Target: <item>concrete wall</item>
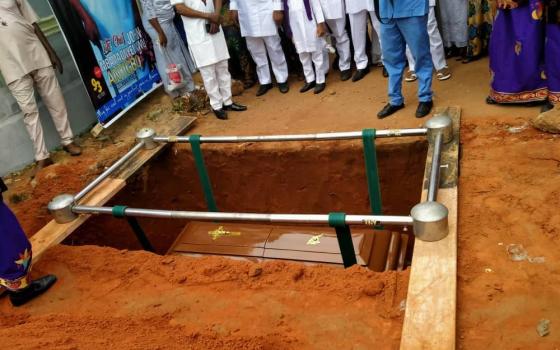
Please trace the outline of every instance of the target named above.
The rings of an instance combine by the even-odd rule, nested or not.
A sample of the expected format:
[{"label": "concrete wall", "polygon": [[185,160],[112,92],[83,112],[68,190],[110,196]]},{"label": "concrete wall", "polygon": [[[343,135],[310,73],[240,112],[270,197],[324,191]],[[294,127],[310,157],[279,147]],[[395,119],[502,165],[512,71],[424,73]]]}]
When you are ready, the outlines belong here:
[{"label": "concrete wall", "polygon": [[[23,121],[23,115],[2,79],[0,83],[0,176],[22,168],[34,161],[32,144],[26,131]],[[65,98],[69,113],[70,123],[75,134],[79,134],[88,130],[96,121],[96,115],[81,81],[79,74],[68,49],[60,32],[49,35],[49,40],[59,55],[64,64],[64,74],[58,76]],[[47,146],[51,150],[58,147],[60,140],[48,113],[38,96],[38,101],[42,124],[44,129]],[[46,0],[29,0],[41,18],[53,15]]]}]

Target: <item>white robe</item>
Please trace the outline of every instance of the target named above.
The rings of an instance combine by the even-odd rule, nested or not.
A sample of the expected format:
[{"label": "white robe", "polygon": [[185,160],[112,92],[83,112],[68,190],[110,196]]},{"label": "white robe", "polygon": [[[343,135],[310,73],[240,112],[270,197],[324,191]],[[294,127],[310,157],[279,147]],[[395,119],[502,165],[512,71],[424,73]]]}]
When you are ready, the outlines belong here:
[{"label": "white robe", "polygon": [[[320,0],[320,4],[322,8],[324,17],[326,20],[330,20],[339,19],[345,18],[346,12],[345,7],[344,0]],[[355,1],[357,0],[350,0]]]},{"label": "white robe", "polygon": [[366,10],[369,12],[371,12],[375,10],[374,5],[374,1],[372,0],[345,0],[346,4],[346,13],[349,14],[355,14],[362,11]]},{"label": "white robe", "polygon": [[[229,54],[223,31],[220,27],[219,33],[213,34],[209,34],[206,29],[206,20],[199,18],[188,17],[182,16],[184,27],[187,34],[187,38],[188,44],[196,64],[198,68],[214,64],[229,59]],[[194,10],[207,13],[214,12],[213,0],[207,0],[205,5],[202,0],[171,0],[172,5],[182,4]]]},{"label": "white robe", "polygon": [[303,0],[288,0],[290,25],[293,35],[293,40],[297,53],[321,51],[325,49],[326,45],[325,39],[317,36],[317,23],[321,23],[325,22],[320,5],[319,0],[310,0],[312,11],[312,20],[309,20],[307,16]]},{"label": "white robe", "polygon": [[244,37],[263,37],[272,36],[277,34],[277,26],[273,19],[273,11],[282,11],[283,7],[282,0],[230,0],[230,10],[236,10],[238,11],[241,34]]}]

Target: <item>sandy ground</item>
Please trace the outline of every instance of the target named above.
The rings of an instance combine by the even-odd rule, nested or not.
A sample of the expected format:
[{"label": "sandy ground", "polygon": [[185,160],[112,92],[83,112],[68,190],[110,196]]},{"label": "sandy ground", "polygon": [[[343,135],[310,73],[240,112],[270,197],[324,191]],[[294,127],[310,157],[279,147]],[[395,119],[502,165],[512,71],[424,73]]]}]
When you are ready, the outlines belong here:
[{"label": "sandy ground", "polygon": [[[60,275],[61,281],[50,293],[18,310],[12,309],[6,300],[0,301],[0,337],[15,348],[100,348],[115,344],[127,348],[205,348],[276,349],[291,348],[344,349],[397,348],[402,316],[399,300],[406,285],[406,274],[377,274],[356,268],[348,271],[323,267],[307,268],[281,263],[265,264],[262,276],[254,278],[246,276],[250,266],[215,258],[206,260],[202,267],[188,259],[172,260],[139,252],[125,252],[104,248],[56,247],[34,268],[37,274],[48,271]],[[535,131],[528,124],[529,119],[537,115],[538,108],[488,106],[484,103],[489,79],[486,59],[467,65],[450,62],[454,75],[451,81],[434,83],[436,105],[459,105],[463,110],[462,129],[463,156],[461,164],[459,219],[458,347],[464,349],[552,349],[560,347],[560,325],[558,244],[560,217],[560,144],[557,137]],[[261,134],[360,130],[366,127],[388,128],[421,126],[422,121],[415,119],[414,84],[405,84],[406,109],[383,121],[378,121],[374,115],[386,102],[386,83],[379,70],[375,70],[360,83],[339,82],[335,73],[330,75],[326,92],[319,96],[297,93],[300,82],[294,82],[290,94],[282,95],[276,90],[261,98],[254,97],[254,88],[237,99],[251,108],[247,113],[231,114],[231,121],[221,122],[210,116],[201,117],[193,132],[212,135]],[[61,165],[40,175],[33,188],[27,179],[12,182],[9,197],[24,201],[12,205],[28,232],[34,232],[49,219],[45,206],[49,199],[60,192],[74,192],[90,177],[130,145],[134,128],[150,122],[145,116],[157,106],[166,104],[166,97],[156,95],[137,108],[111,132],[111,139],[101,142],[91,140],[84,156],[74,160],[60,155]],[[505,250],[509,244],[521,244],[537,262],[513,262]],[[551,320],[551,333],[540,338],[535,329],[541,318]],[[105,147],[112,142],[117,142],[114,147]]]}]

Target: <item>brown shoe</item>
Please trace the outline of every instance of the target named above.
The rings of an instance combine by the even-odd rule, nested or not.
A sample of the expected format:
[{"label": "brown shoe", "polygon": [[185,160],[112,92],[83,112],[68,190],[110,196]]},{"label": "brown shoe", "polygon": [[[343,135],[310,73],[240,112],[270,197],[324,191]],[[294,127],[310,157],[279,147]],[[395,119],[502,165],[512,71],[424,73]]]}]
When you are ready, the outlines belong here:
[{"label": "brown shoe", "polygon": [[63,146],[63,149],[72,156],[77,156],[81,155],[82,151],[81,147],[80,147],[74,143],[70,143],[70,144]]},{"label": "brown shoe", "polygon": [[442,81],[447,80],[450,78],[451,78],[451,72],[449,68],[447,67],[445,67],[438,71],[437,70],[436,76],[438,80]]}]

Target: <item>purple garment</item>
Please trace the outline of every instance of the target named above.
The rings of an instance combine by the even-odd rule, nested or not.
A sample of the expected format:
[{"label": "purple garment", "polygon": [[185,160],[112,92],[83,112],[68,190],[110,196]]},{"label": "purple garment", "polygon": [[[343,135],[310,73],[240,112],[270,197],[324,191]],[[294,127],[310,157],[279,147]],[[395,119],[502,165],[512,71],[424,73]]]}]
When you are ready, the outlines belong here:
[{"label": "purple garment", "polygon": [[[288,1],[290,0],[283,0],[284,16],[283,26],[286,33],[289,38],[292,38],[292,31],[290,26],[289,15],[289,6]],[[306,14],[309,21],[313,20],[312,12],[310,2],[310,0],[303,0],[305,9],[306,10]]]},{"label": "purple garment", "polygon": [[490,42],[490,67],[492,74],[491,90],[490,97],[499,103],[518,103],[534,101],[544,101],[547,97],[547,85],[545,69],[544,48],[545,26],[543,18],[543,5],[541,0],[530,0],[530,1],[513,10],[499,10],[495,20]]},{"label": "purple garment", "polygon": [[15,216],[5,203],[0,198],[0,279],[11,281],[16,281],[26,276],[29,270],[31,263],[31,245]]},{"label": "purple garment", "polygon": [[560,23],[551,23],[547,25],[547,37],[545,51],[546,72],[549,92],[549,100],[555,104],[560,104]]}]

